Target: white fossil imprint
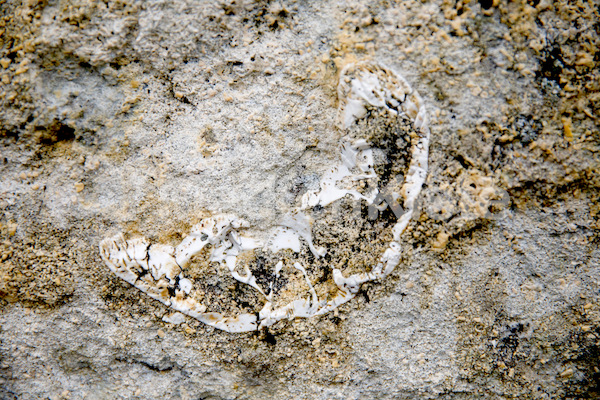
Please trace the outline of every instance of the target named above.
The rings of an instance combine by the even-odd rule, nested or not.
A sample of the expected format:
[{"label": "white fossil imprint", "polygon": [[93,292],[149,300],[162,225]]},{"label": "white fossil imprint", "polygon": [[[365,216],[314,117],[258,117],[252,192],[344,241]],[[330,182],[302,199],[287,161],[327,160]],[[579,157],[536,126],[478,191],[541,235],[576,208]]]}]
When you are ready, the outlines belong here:
[{"label": "white fossil imprint", "polygon": [[[304,194],[299,207],[284,216],[265,243],[240,234],[249,223],[233,215],[218,215],[201,220],[177,247],[160,244],[150,244],[143,238],[125,239],[122,233],[103,240],[99,246],[102,259],[113,273],[153,298],[178,311],[211,326],[230,332],[252,331],[270,326],[281,320],[321,315],[331,311],[355,297],[364,282],[384,279],[398,265],[401,255],[400,239],[410,221],[427,171],[429,136],[428,116],[422,99],[403,77],[381,64],[365,62],[347,65],[341,72],[338,88],[340,129],[345,132],[374,110],[394,116],[401,114],[410,120],[414,129],[412,137],[406,138],[410,143],[410,160],[401,189],[395,195],[404,210],[392,228],[392,239],[378,261],[369,271],[345,276],[340,269],[331,266],[333,279],[337,290],[323,299],[319,298],[305,267],[299,262],[279,261],[272,266],[274,277],[279,277],[286,263],[303,274],[308,288],[306,296],[297,298],[283,305],[275,306],[273,299],[274,289],[272,280],[268,285],[260,284],[247,266],[240,268],[237,257],[242,253],[259,249],[276,255],[283,250],[290,249],[297,254],[305,244],[315,258],[323,257],[328,249],[314,246],[310,215],[306,211],[318,206],[327,207],[348,195],[372,205],[379,190],[362,191],[361,181],[378,178],[374,168],[373,147],[364,139],[352,140],[348,134],[341,139],[340,162],[321,177],[319,187]],[[218,263],[229,270],[232,278],[255,289],[264,303],[259,312],[230,315],[207,311],[207,306],[194,298],[195,283],[186,277],[186,271],[195,256],[204,250],[209,256],[208,261]]]}]

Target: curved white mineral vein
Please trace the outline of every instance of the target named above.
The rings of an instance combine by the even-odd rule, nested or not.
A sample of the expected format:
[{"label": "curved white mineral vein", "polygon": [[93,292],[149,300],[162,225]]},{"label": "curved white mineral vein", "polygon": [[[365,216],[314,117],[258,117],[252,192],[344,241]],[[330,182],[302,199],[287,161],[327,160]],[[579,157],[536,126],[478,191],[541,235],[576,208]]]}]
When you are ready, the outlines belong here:
[{"label": "curved white mineral vein", "polygon": [[[320,301],[303,265],[294,262],[293,267],[302,272],[309,288],[310,297],[297,299],[284,306],[273,308],[273,282],[266,295],[247,266],[242,274],[236,271],[236,258],[241,252],[258,248],[275,252],[288,248],[296,252],[300,250],[300,237],[304,240],[315,257],[322,257],[328,249],[314,247],[312,242],[311,219],[302,211],[318,205],[325,207],[347,195],[373,203],[376,193],[365,195],[354,189],[344,189],[337,186],[343,180],[357,181],[377,177],[373,168],[373,152],[365,140],[350,141],[348,137],[342,138],[340,164],[322,176],[319,190],[310,191],[303,195],[300,208],[286,215],[272,233],[266,244],[240,235],[237,231],[248,226],[247,222],[232,215],[220,215],[205,219],[199,224],[194,226],[188,236],[176,247],[159,244],[150,244],[143,238],[135,238],[126,241],[121,233],[102,241],[99,246],[101,257],[113,273],[155,299],[176,310],[211,326],[230,332],[247,332],[270,326],[283,319],[321,315],[354,298],[363,283],[384,278],[398,265],[400,257],[400,237],[411,220],[416,199],[426,178],[429,138],[428,116],[421,98],[400,75],[380,64],[362,63],[349,65],[342,70],[338,87],[339,109],[342,129],[347,129],[366,116],[369,109],[384,109],[396,116],[400,111],[410,118],[417,133],[411,140],[411,160],[399,195],[403,200],[404,212],[393,227],[393,239],[371,272],[359,273],[345,277],[339,269],[333,268],[333,278],[338,291],[334,298]],[[183,274],[191,259],[209,244],[211,248],[209,261],[222,263],[228,268],[233,278],[254,288],[265,298],[265,304],[259,314],[240,314],[230,317],[206,311],[206,307],[190,296],[194,286]],[[279,276],[284,263],[280,260],[275,267],[275,275]]]}]

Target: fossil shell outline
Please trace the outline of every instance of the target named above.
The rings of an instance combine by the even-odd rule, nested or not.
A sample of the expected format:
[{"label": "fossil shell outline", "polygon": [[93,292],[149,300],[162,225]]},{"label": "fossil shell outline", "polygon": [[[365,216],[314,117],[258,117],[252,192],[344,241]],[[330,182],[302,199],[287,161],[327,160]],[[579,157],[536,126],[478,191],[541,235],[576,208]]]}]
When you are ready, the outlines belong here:
[{"label": "fossil shell outline", "polygon": [[[416,201],[427,174],[428,152],[430,132],[428,115],[423,100],[402,76],[380,63],[364,62],[348,65],[341,71],[338,88],[340,130],[346,131],[374,109],[397,115],[401,112],[411,120],[416,134],[411,138],[410,161],[398,198],[403,200],[403,211],[392,229],[392,239],[376,265],[369,271],[345,276],[340,269],[332,267],[332,275],[337,291],[332,298],[320,300],[304,266],[297,261],[292,264],[293,268],[302,273],[308,287],[308,296],[295,299],[283,306],[273,307],[273,283],[267,288],[260,286],[247,266],[242,273],[237,270],[237,257],[243,252],[261,248],[274,252],[288,248],[298,252],[301,237],[315,258],[323,257],[327,250],[313,245],[310,219],[304,211],[316,206],[327,207],[348,195],[372,205],[380,192],[361,193],[357,188],[339,188],[338,183],[344,180],[357,182],[374,177],[372,149],[367,141],[344,136],[341,140],[340,164],[321,177],[319,189],[309,191],[302,196],[301,206],[285,216],[266,243],[241,235],[241,231],[249,226],[247,222],[231,214],[224,214],[206,218],[192,228],[189,234],[175,247],[159,244],[151,244],[144,238],[125,239],[122,233],[102,240],[99,246],[101,258],[114,274],[163,304],[213,327],[229,332],[247,332],[268,327],[284,319],[318,316],[330,312],[355,297],[364,282],[385,279],[400,262],[400,240],[412,217]],[[222,263],[228,269],[232,278],[253,288],[264,298],[264,305],[258,313],[241,313],[231,316],[207,311],[207,307],[189,295],[195,284],[185,276],[185,270],[193,256],[198,254],[207,247],[211,248],[209,261]],[[279,276],[284,264],[280,260],[274,267],[274,275]]]}]

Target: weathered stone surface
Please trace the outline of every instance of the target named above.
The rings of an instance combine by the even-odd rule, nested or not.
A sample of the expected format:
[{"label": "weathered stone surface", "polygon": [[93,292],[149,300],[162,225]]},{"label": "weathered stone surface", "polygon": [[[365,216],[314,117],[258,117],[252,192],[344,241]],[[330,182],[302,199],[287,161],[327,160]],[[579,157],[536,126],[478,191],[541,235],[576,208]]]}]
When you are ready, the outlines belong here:
[{"label": "weathered stone surface", "polygon": [[[89,398],[333,399],[594,398],[600,395],[600,275],[598,77],[598,1],[343,2],[181,1],[162,2],[4,1],[0,8],[0,210],[0,398]],[[377,60],[400,72],[423,97],[431,116],[430,167],[418,211],[403,238],[401,263],[385,282],[365,284],[355,299],[323,317],[290,321],[256,333],[230,335],[187,317],[182,325],[169,324],[173,311],[114,276],[99,258],[98,242],[120,231],[175,246],[197,221],[217,213],[232,213],[247,220],[258,234],[278,221],[338,158],[341,133],[337,128],[337,77],[345,64],[364,59]],[[241,296],[250,305],[255,299],[217,270],[199,277],[212,287],[211,296]],[[324,269],[308,269],[309,276],[318,277]]]}]

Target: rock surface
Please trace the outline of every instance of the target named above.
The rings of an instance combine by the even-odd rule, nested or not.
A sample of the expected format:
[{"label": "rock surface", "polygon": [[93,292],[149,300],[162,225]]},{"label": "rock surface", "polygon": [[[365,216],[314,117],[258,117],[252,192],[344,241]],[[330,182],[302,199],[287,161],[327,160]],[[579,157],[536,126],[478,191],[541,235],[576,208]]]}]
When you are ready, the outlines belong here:
[{"label": "rock surface", "polygon": [[[594,398],[600,396],[600,186],[599,73],[600,18],[598,1],[431,1],[372,2],[164,1],[7,1],[0,6],[0,146],[0,399],[104,399],[109,398],[172,399],[357,399]],[[218,213],[232,213],[248,220],[257,235],[277,223],[338,157],[341,132],[336,127],[338,75],[346,64],[360,60],[376,60],[400,72],[423,97],[431,116],[430,167],[417,212],[404,236],[402,262],[386,281],[364,284],[358,297],[322,317],[286,321],[256,333],[230,334],[182,317],[113,275],[100,259],[98,243],[118,231],[176,245],[200,219]],[[209,277],[215,298],[244,295],[216,271]],[[307,271],[312,278],[324,272],[316,267]]]}]

